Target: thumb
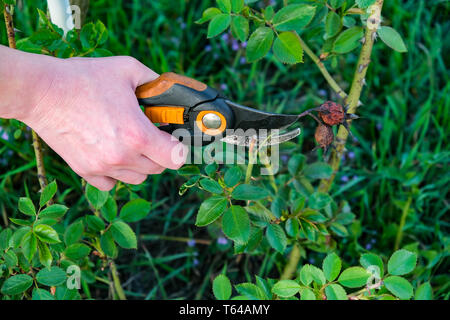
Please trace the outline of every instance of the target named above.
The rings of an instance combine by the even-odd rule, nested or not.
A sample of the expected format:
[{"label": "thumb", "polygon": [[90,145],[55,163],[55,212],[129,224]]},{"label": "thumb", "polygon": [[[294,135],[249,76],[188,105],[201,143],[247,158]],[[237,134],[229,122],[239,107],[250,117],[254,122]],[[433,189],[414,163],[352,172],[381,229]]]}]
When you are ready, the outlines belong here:
[{"label": "thumb", "polygon": [[142,63],[138,60],[132,57],[125,57],[127,61],[125,64],[126,72],[129,74],[135,88],[158,78],[160,75],[149,68]]}]

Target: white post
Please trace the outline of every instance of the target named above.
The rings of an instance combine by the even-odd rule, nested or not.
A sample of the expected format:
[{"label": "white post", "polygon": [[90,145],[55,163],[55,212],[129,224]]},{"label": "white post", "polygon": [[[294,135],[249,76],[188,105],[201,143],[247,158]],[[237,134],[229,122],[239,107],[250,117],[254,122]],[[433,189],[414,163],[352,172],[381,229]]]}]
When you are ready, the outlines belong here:
[{"label": "white post", "polygon": [[63,29],[65,34],[74,28],[74,24],[72,14],[72,9],[69,0],[47,0],[51,20],[54,24]]}]

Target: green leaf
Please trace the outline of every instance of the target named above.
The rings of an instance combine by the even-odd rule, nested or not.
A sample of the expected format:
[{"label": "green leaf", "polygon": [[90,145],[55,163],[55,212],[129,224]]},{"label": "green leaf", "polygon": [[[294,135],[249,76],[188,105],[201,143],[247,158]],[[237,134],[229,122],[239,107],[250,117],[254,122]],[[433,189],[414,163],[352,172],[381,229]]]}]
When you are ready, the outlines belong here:
[{"label": "green leaf", "polygon": [[96,29],[94,23],[91,22],[84,25],[80,33],[80,39],[82,46],[84,50],[88,50],[96,46],[97,41],[97,34]]},{"label": "green leaf", "polygon": [[271,247],[283,254],[285,250],[287,245],[287,240],[286,235],[283,229],[278,225],[274,224],[270,224],[267,228],[266,233],[266,237]]},{"label": "green leaf", "polygon": [[306,158],[304,155],[300,154],[296,154],[290,158],[288,162],[288,169],[289,173],[293,176],[297,175],[303,168]]},{"label": "green leaf", "polygon": [[335,280],[338,276],[341,270],[342,263],[341,260],[336,253],[329,253],[323,262],[322,268],[326,278],[330,282]]},{"label": "green leaf", "polygon": [[269,6],[264,9],[264,17],[267,21],[271,21],[273,18],[275,14],[275,12],[273,6]]},{"label": "green leaf", "polygon": [[246,211],[240,206],[231,206],[225,213],[223,216],[222,223],[223,231],[225,235],[234,241],[244,244],[248,242],[250,235],[250,220]]},{"label": "green leaf", "polygon": [[177,171],[178,174],[182,176],[186,176],[197,175],[201,174],[200,170],[197,166],[193,165],[188,165],[181,168]]},{"label": "green leaf", "polygon": [[201,226],[206,226],[210,224],[219,218],[225,210],[227,206],[227,199],[223,197],[219,196],[213,196],[202,203],[198,212],[196,222],[196,226],[203,227]]},{"label": "green leaf", "polygon": [[226,30],[230,25],[231,20],[231,16],[228,14],[221,14],[214,16],[210,23],[209,24],[207,38],[212,38],[220,34]]},{"label": "green leaf", "polygon": [[222,12],[230,14],[231,12],[232,5],[230,0],[216,0],[218,6]]},{"label": "green leaf", "polygon": [[360,267],[351,267],[343,271],[338,280],[340,284],[341,284],[346,287],[353,288],[357,288],[366,285],[368,279],[369,279],[370,275],[364,268]]},{"label": "green leaf", "polygon": [[348,235],[348,231],[345,226],[342,225],[338,223],[335,222],[330,225],[331,232],[332,230],[337,235],[341,237],[347,237]]},{"label": "green leaf", "polygon": [[109,192],[103,191],[101,191],[94,187],[89,184],[87,184],[86,189],[86,196],[89,201],[93,207],[97,210],[101,209],[103,207],[107,200],[109,195]]},{"label": "green leaf", "polygon": [[46,267],[50,267],[52,262],[53,258],[50,251],[48,247],[45,243],[38,240],[39,259],[40,263]]},{"label": "green leaf", "polygon": [[25,220],[23,219],[19,219],[9,218],[9,220],[15,224],[22,226],[30,226],[32,225],[34,221]]},{"label": "green leaf", "polygon": [[327,16],[326,18],[325,29],[328,37],[332,37],[336,35],[337,35],[341,28],[342,27],[341,18],[336,12],[332,11],[330,11]]},{"label": "green leaf", "polygon": [[67,227],[64,236],[64,241],[66,244],[68,246],[77,242],[80,240],[82,236],[84,231],[84,227],[82,221],[80,220],[76,222]]},{"label": "green leaf", "polygon": [[18,265],[18,258],[14,251],[10,250],[6,252],[5,252],[3,256],[4,261],[7,268],[12,268]]},{"label": "green leaf", "polygon": [[131,249],[136,249],[137,247],[137,241],[136,236],[134,232],[129,225],[125,223],[122,221],[116,221],[111,225],[111,229],[112,235],[114,239],[122,248]]},{"label": "green leaf", "polygon": [[316,297],[314,293],[311,289],[302,287],[300,290],[300,299],[303,300],[316,300]]},{"label": "green leaf", "polygon": [[214,17],[219,14],[221,14],[221,11],[217,8],[209,8],[205,10],[202,15],[202,18],[196,21],[195,23],[199,24],[203,24],[204,23],[211,20]]},{"label": "green leaf", "polygon": [[31,199],[23,197],[22,197],[19,199],[18,206],[19,211],[26,215],[31,216],[35,216],[36,214],[36,210],[34,205]]},{"label": "green leaf", "polygon": [[346,0],[330,0],[329,2],[332,7],[336,9],[340,8]]},{"label": "green leaf", "polygon": [[21,245],[23,254],[28,261],[31,261],[35,254],[37,250],[37,239],[35,235],[35,234],[30,231],[22,238]]},{"label": "green leaf", "polygon": [[66,281],[67,277],[65,272],[61,269],[61,268],[54,266],[50,268],[46,268],[39,271],[36,276],[36,281],[41,284],[47,286],[57,286],[62,284]]},{"label": "green leaf", "polygon": [[241,184],[234,189],[231,195],[232,198],[236,200],[251,200],[255,201],[257,200],[261,200],[265,198],[269,195],[267,190],[254,186],[246,184]]},{"label": "green leaf", "polygon": [[205,167],[205,171],[208,176],[213,179],[214,179],[218,170],[218,164],[215,162],[213,162]]},{"label": "green leaf", "polygon": [[244,0],[231,0],[231,8],[234,13],[239,13],[243,10],[244,6]]},{"label": "green leaf", "polygon": [[416,289],[415,298],[415,300],[433,300],[433,295],[432,288],[430,282],[425,282]]},{"label": "green leaf", "polygon": [[221,274],[214,279],[213,284],[213,292],[216,299],[221,300],[227,300],[231,297],[232,291],[232,287],[230,281],[225,275]]},{"label": "green leaf", "polygon": [[265,296],[263,290],[254,284],[250,283],[243,283],[235,286],[236,289],[238,293],[250,299],[255,300],[264,300]]},{"label": "green leaf", "polygon": [[333,172],[333,171],[332,167],[328,164],[324,162],[318,162],[311,164],[307,165],[303,171],[303,173],[307,178],[311,180],[322,179],[326,179],[330,178]]},{"label": "green leaf", "polygon": [[379,272],[378,278],[382,278],[384,274],[384,266],[383,262],[380,257],[374,254],[370,253],[365,253],[367,254],[363,254],[360,258],[360,263],[364,268],[368,270],[371,268],[378,268]]},{"label": "green leaf", "polygon": [[293,32],[284,32],[279,34],[277,38],[275,39],[273,47],[273,51],[276,57],[283,63],[290,64],[294,64],[303,62],[303,49],[301,45],[299,37]]},{"label": "green leaf", "polygon": [[376,0],[355,0],[355,1],[358,6],[358,7],[363,9],[367,8],[375,3]]},{"label": "green leaf", "polygon": [[108,197],[108,198],[105,204],[101,209],[101,213],[103,217],[106,221],[111,222],[116,218],[118,210],[117,204],[113,197]]},{"label": "green leaf", "polygon": [[120,212],[120,218],[126,222],[136,222],[141,220],[145,218],[149,214],[151,207],[151,203],[143,199],[136,199],[131,201],[130,201],[123,206]]},{"label": "green leaf", "polygon": [[301,268],[300,273],[300,280],[305,286],[309,286],[309,284],[313,281],[322,286],[326,283],[326,279],[324,274],[323,271],[315,266],[308,264],[306,264]]},{"label": "green leaf", "polygon": [[404,300],[409,299],[412,297],[413,293],[413,288],[411,284],[405,279],[401,277],[397,276],[389,276],[383,280],[383,282],[387,289],[393,294],[399,298]]},{"label": "green leaf", "polygon": [[96,21],[95,27],[97,35],[97,45],[101,45],[105,44],[108,39],[108,35],[109,36],[107,28],[105,26],[102,21],[98,20]]},{"label": "green leaf", "polygon": [[45,187],[40,196],[40,206],[42,207],[45,205],[53,198],[57,191],[57,185],[56,180],[54,180]]},{"label": "green leaf", "polygon": [[87,245],[79,243],[78,243],[68,246],[64,251],[64,255],[71,260],[80,260],[88,256],[91,251],[91,250]]},{"label": "green leaf", "polygon": [[377,30],[378,34],[383,42],[388,46],[396,51],[401,52],[406,52],[408,51],[404,42],[400,34],[394,29],[390,27],[384,26],[382,26]]},{"label": "green leaf", "polygon": [[63,205],[58,204],[54,204],[46,208],[40,212],[39,217],[40,218],[46,218],[57,219],[62,217],[65,215],[69,208]]},{"label": "green leaf", "polygon": [[85,216],[86,221],[88,228],[94,231],[98,232],[103,231],[106,227],[106,226],[103,220],[100,218],[96,216],[92,215],[87,215],[89,216]]},{"label": "green leaf", "polygon": [[223,193],[223,189],[217,181],[209,179],[204,179],[200,180],[200,186],[205,190],[214,194],[221,194]]},{"label": "green leaf", "polygon": [[38,288],[34,288],[32,294],[32,300],[55,300],[55,298],[49,291],[42,289]]},{"label": "green leaf", "polygon": [[276,295],[281,297],[286,298],[293,296],[298,293],[301,287],[296,281],[292,280],[283,280],[279,281],[273,286],[272,291]]},{"label": "green leaf", "polygon": [[269,51],[272,45],[274,37],[274,33],[270,28],[266,27],[259,27],[250,37],[248,42],[247,49],[246,53],[247,61],[252,62],[256,61],[264,57]]},{"label": "green leaf", "polygon": [[304,27],[310,23],[315,14],[316,7],[307,5],[299,4],[293,4],[285,7],[276,13],[273,19],[273,25],[277,31],[287,31],[298,30]]},{"label": "green leaf", "polygon": [[0,233],[0,250],[3,250],[1,251],[8,249],[10,246],[10,242],[12,235],[12,230],[10,229],[6,229],[1,232]]},{"label": "green leaf", "polygon": [[359,27],[353,27],[346,30],[339,35],[336,40],[334,44],[333,51],[341,54],[349,52],[356,48],[360,45],[360,41],[364,35],[363,28]]},{"label": "green leaf", "polygon": [[81,298],[77,290],[75,289],[70,290],[65,286],[60,286],[56,288],[56,291],[55,296],[57,300],[65,300],[63,301],[70,300],[80,300]]},{"label": "green leaf", "polygon": [[231,30],[234,37],[235,37],[242,42],[246,41],[248,37],[249,33],[249,21],[245,18],[242,16],[233,16],[231,22]]},{"label": "green leaf", "polygon": [[6,279],[1,289],[1,292],[6,295],[17,295],[22,293],[29,289],[32,286],[33,282],[33,278],[27,275],[23,274],[19,274]]},{"label": "green leaf", "polygon": [[417,262],[417,256],[415,253],[402,249],[395,252],[391,257],[388,262],[388,272],[392,275],[404,275],[409,273],[415,269]]},{"label": "green leaf", "polygon": [[107,256],[112,258],[116,258],[118,254],[118,250],[113,238],[110,230],[109,230],[101,236],[100,240],[100,244],[102,249]]},{"label": "green leaf", "polygon": [[47,243],[52,244],[58,243],[61,242],[59,238],[58,233],[51,227],[47,225],[43,224],[35,226],[33,231],[40,240]]},{"label": "green leaf", "polygon": [[235,166],[227,170],[226,174],[225,172],[224,181],[226,186],[230,188],[235,186],[235,185],[239,183],[242,177],[242,172],[240,168],[241,167]]},{"label": "green leaf", "polygon": [[346,292],[344,288],[338,284],[329,284],[325,289],[325,294],[327,298],[327,300],[348,300],[348,298]]},{"label": "green leaf", "polygon": [[319,210],[324,208],[329,204],[330,204],[332,200],[331,198],[328,194],[321,192],[314,192],[310,197],[308,201],[309,207],[313,209]]}]

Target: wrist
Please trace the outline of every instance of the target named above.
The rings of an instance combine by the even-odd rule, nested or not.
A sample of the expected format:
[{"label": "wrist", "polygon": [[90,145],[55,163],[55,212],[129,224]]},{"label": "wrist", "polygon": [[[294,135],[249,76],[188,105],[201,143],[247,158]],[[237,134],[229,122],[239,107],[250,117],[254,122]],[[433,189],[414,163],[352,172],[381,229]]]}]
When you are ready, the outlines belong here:
[{"label": "wrist", "polygon": [[0,56],[2,57],[0,63],[0,90],[1,94],[0,105],[0,118],[15,119],[25,122],[33,115],[35,109],[43,99],[57,77],[59,66],[63,60],[47,56],[27,53],[0,46]]}]

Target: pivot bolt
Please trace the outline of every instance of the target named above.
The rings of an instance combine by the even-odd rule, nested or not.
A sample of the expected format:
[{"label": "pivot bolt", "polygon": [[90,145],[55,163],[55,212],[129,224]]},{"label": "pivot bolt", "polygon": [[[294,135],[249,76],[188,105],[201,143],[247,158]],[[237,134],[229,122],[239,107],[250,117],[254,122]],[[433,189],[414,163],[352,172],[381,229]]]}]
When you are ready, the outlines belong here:
[{"label": "pivot bolt", "polygon": [[212,113],[209,113],[205,115],[202,120],[204,126],[208,129],[218,129],[221,127],[222,123],[222,121],[220,117],[216,114]]}]

